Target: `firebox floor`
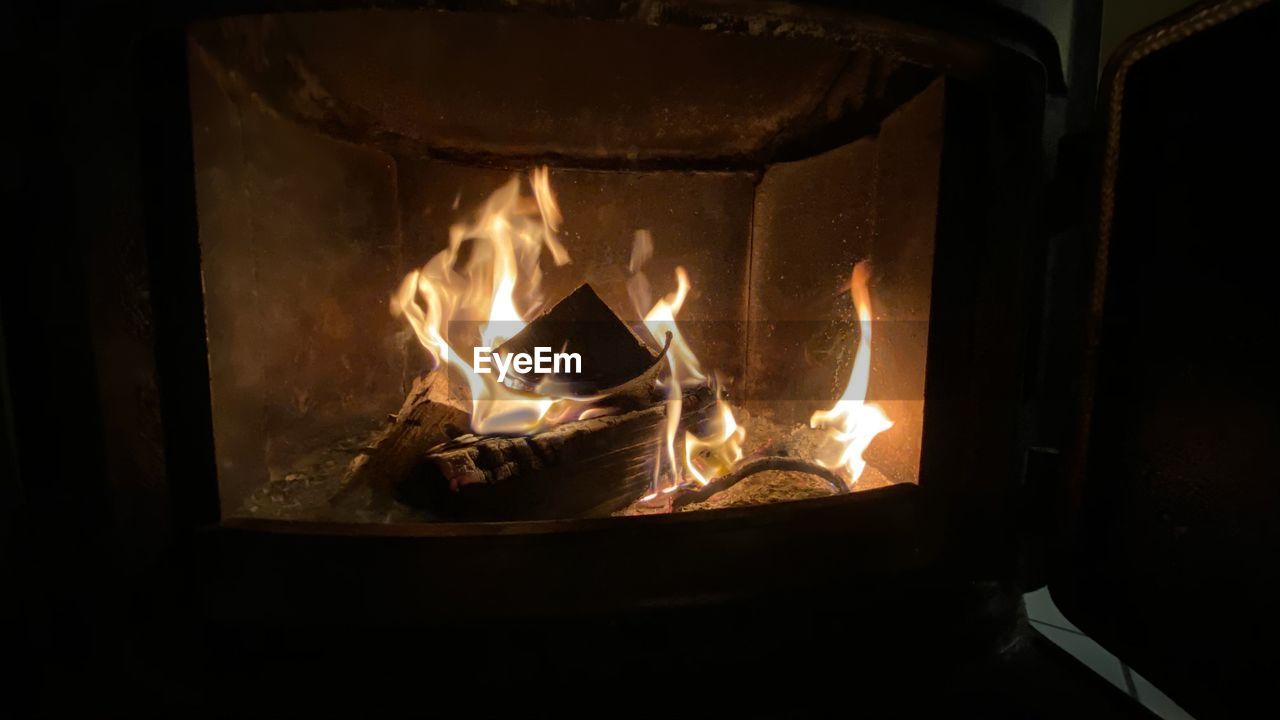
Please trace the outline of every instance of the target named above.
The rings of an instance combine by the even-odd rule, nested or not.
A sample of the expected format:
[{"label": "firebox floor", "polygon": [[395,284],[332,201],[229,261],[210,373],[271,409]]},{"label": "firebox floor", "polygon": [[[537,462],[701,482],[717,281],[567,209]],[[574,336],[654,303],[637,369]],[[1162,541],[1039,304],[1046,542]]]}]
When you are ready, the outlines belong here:
[{"label": "firebox floor", "polygon": [[[370,487],[343,489],[344,473],[354,458],[371,444],[377,430],[361,429],[335,441],[320,443],[272,469],[268,479],[245,499],[239,515],[251,518],[362,523],[404,523],[433,521],[428,514],[376,492]],[[754,475],[706,499],[680,508],[682,512],[749,506],[823,497],[835,494],[824,482],[803,472],[771,470]],[[822,438],[821,432],[810,429],[807,425],[778,423],[766,417],[743,412],[743,425],[747,430],[746,457],[770,455],[813,457]],[[854,486],[856,491],[874,490],[901,482],[878,469],[872,461]],[[616,513],[620,515],[641,515],[671,512],[670,496],[663,496],[663,502],[636,503]]]},{"label": "firebox floor", "polygon": [[342,488],[345,472],[351,462],[363,449],[368,447],[377,432],[377,428],[360,430],[333,442],[322,443],[271,470],[269,479],[247,497],[242,507],[243,515],[256,518],[286,520],[329,521],[363,523],[419,522],[428,519],[412,508],[389,498],[375,498],[371,488],[357,488],[339,502],[333,502]]}]

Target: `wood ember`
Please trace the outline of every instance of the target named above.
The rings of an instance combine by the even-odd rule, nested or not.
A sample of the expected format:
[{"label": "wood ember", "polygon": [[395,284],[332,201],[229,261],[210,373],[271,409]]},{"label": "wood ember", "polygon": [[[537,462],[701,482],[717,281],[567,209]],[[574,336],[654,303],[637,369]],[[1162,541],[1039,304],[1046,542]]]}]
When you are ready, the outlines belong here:
[{"label": "wood ember", "polygon": [[550,380],[577,395],[594,395],[605,389],[624,384],[640,376],[656,364],[657,354],[621,320],[588,284],[583,284],[555,305],[530,322],[524,329],[498,347],[498,353],[533,353],[536,347],[548,347],[553,352],[578,353],[581,357],[581,373],[540,375],[534,372],[521,374],[510,370],[505,382],[514,389],[533,390],[541,381]]},{"label": "wood ember", "polygon": [[[417,469],[398,484],[397,496],[405,502],[449,519],[498,520],[606,516],[630,503],[648,490],[668,410],[663,402],[644,409],[567,423],[534,435],[513,437],[466,437],[455,440],[425,456]],[[714,395],[706,386],[684,393],[681,428],[701,420],[705,411],[713,405]]]}]

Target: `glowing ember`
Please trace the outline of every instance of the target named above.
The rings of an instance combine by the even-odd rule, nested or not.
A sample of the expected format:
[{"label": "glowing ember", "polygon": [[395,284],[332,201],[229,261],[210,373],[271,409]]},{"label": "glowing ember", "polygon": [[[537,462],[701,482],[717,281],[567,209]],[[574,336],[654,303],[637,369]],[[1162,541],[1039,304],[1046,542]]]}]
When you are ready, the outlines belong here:
[{"label": "glowing ember", "polygon": [[872,313],[868,287],[869,271],[866,262],[860,262],[854,267],[851,282],[851,293],[859,321],[860,337],[849,379],[842,396],[830,410],[814,412],[810,420],[810,427],[825,429],[829,436],[820,450],[816,461],[827,467],[842,470],[851,488],[865,470],[866,463],[862,456],[874,437],[894,425],[877,404],[865,402],[870,374],[870,352],[872,333]]}]

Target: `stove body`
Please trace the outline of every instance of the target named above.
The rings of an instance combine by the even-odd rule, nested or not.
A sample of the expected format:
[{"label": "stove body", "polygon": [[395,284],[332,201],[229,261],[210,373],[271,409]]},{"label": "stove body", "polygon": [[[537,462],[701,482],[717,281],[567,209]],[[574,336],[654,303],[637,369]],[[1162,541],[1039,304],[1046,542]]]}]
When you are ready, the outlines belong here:
[{"label": "stove body", "polygon": [[[807,4],[564,3],[199,8],[189,13],[125,14],[90,6],[70,12],[42,93],[69,163],[45,166],[42,178],[76,198],[74,214],[47,213],[79,255],[32,247],[28,273],[7,288],[8,373],[46,381],[12,388],[17,448],[49,457],[51,483],[25,482],[27,542],[39,550],[29,577],[59,598],[91,585],[81,604],[48,606],[49,642],[88,628],[144,657],[179,657],[163,675],[173,703],[214,696],[318,705],[313,686],[386,689],[383,699],[411,697],[426,676],[444,704],[506,672],[517,687],[572,681],[619,692],[702,668],[707,687],[764,674],[787,686],[831,675],[850,677],[867,704],[898,699],[919,681],[961,700],[1009,700],[1004,672],[1040,651],[1020,620],[1020,590],[1038,583],[1060,470],[1045,443],[1068,435],[1062,395],[1043,388],[1074,370],[1087,313],[1047,304],[1091,259],[1048,237],[1065,225],[1044,195],[1051,170],[1073,182],[1080,167],[1045,150],[1088,122],[1078,108],[1090,98],[1067,79],[1095,71],[1036,22],[997,6],[961,16],[935,6],[848,9]],[[547,276],[550,296],[586,277],[616,309],[632,232],[649,230],[661,256],[654,279],[683,264],[704,288],[690,299],[691,342],[735,380],[740,397],[796,421],[836,395],[851,358],[819,341],[849,337],[835,301],[852,263],[870,256],[884,316],[879,396],[902,420],[868,458],[897,483],[823,500],[684,514],[503,523],[357,523],[311,511],[255,513],[245,504],[304,451],[392,411],[424,361],[386,312],[386,294],[439,244],[456,202],[481,197],[513,172],[545,162],[561,195],[575,275]],[[1057,684],[1062,702],[1123,704]],[[530,57],[547,70],[522,82],[509,77]],[[838,668],[808,655],[818,645],[843,653]],[[12,306],[39,298],[40,310],[15,321]],[[121,664],[122,676],[157,666],[149,660]],[[793,706],[836,696],[831,684]],[[54,437],[34,430],[57,417]]]}]

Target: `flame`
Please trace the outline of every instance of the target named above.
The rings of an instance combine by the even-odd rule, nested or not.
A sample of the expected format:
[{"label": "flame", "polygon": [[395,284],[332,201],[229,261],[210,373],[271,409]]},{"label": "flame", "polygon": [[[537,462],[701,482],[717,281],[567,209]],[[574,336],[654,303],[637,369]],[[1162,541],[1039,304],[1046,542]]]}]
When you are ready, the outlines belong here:
[{"label": "flame", "polygon": [[[390,301],[392,314],[405,319],[436,365],[454,368],[467,382],[472,405],[471,427],[478,434],[534,432],[551,424],[548,415],[568,416],[563,406],[581,399],[513,390],[498,382],[493,374],[476,374],[468,361],[469,354],[455,349],[481,345],[494,348],[521,330],[542,303],[540,258],[545,249],[557,266],[571,262],[566,248],[553,236],[562,218],[549,185],[549,171],[543,166],[530,174],[533,199],[521,195],[518,175],[492,194],[470,221],[450,227],[448,247],[406,276]],[[474,326],[476,337],[449,337],[450,329],[469,336]],[[464,242],[468,251],[463,261]]]},{"label": "flame", "polygon": [[[495,348],[522,329],[542,304],[540,260],[544,250],[558,266],[571,262],[568,253],[555,235],[563,218],[549,184],[549,172],[544,166],[529,173],[533,197],[522,196],[518,175],[492,194],[469,221],[451,226],[448,247],[405,277],[389,303],[393,315],[404,318],[437,367],[450,367],[466,380],[472,402],[471,427],[476,434],[519,434],[536,432],[561,422],[607,414],[613,409],[591,406],[596,399],[560,395],[550,383],[525,393],[497,382],[495,374],[476,374],[468,361],[469,355],[456,349],[482,345]],[[654,470],[651,498],[683,487],[688,479],[703,485],[741,459],[745,429],[739,426],[715,379],[716,408],[698,432],[685,432],[683,453],[676,451],[685,389],[708,383],[708,377],[675,321],[692,287],[684,267],[675,268],[676,290],[651,304],[651,287],[641,268],[653,256],[653,242],[647,231],[638,231],[631,258],[628,292],[654,339],[672,338],[659,386],[666,394],[666,417]],[[449,337],[451,329],[465,337]]]},{"label": "flame", "polygon": [[691,432],[685,432],[685,467],[700,485],[705,485],[713,478],[729,471],[743,456],[742,444],[745,440],[746,430],[738,424],[728,403],[723,400],[718,381],[716,387],[716,412],[712,420],[707,424],[709,432],[702,438]]},{"label": "flame", "polygon": [[851,489],[867,466],[863,455],[873,438],[894,425],[879,405],[865,402],[870,377],[870,351],[872,335],[872,312],[868,287],[869,269],[865,261],[854,266],[851,281],[851,294],[859,321],[860,337],[850,375],[842,396],[829,411],[816,411],[810,418],[810,427],[825,429],[829,435],[816,459],[822,466],[842,470],[846,477],[846,483]]},{"label": "flame", "polygon": [[[641,500],[650,500],[662,493],[671,493],[684,485],[687,476],[703,486],[712,478],[727,471],[742,455],[741,445],[746,431],[738,425],[716,382],[716,408],[713,421],[707,423],[709,432],[701,437],[691,432],[685,433],[683,463],[675,448],[683,407],[683,390],[708,382],[696,356],[681,332],[676,319],[690,291],[691,284],[686,270],[679,265],[675,270],[677,290],[654,303],[644,317],[644,325],[655,339],[671,335],[671,343],[666,355],[667,371],[659,384],[666,392],[666,417],[658,456],[655,460],[651,493]],[[631,297],[638,308],[647,303],[650,285],[641,268],[653,253],[652,239],[646,231],[636,233],[630,265],[633,275],[627,284]],[[665,487],[660,487],[664,466],[670,481]]]}]

